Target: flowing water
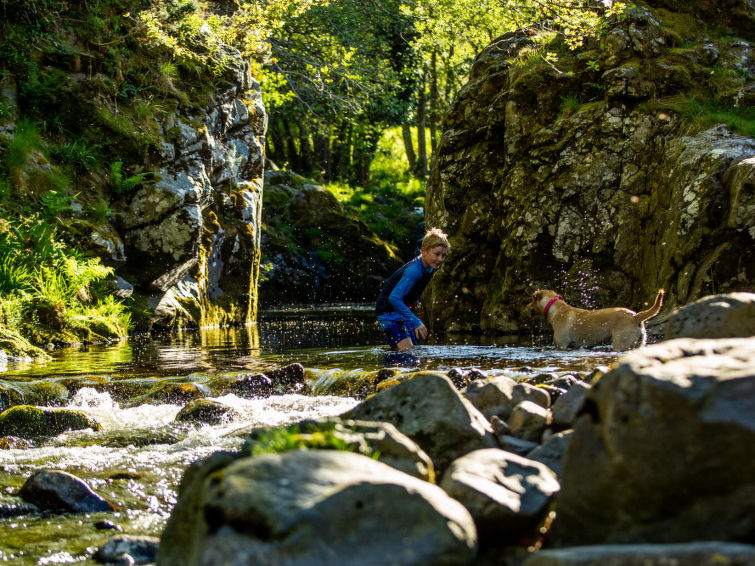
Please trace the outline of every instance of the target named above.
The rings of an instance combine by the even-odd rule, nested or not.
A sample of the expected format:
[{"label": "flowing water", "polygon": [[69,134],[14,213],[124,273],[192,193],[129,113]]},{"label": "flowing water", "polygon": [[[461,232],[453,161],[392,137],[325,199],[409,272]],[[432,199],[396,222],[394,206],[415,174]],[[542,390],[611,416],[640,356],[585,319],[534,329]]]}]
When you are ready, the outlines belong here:
[{"label": "flowing water", "polygon": [[[0,449],[0,562],[16,564],[95,564],[91,554],[116,533],[159,536],[176,500],[177,487],[184,469],[192,462],[219,450],[233,450],[239,447],[250,427],[288,424],[306,418],[337,415],[359,403],[356,398],[331,395],[288,394],[250,400],[230,394],[216,395],[215,383],[242,373],[257,372],[295,362],[309,369],[308,375],[324,376],[340,372],[368,372],[387,367],[428,370],[473,369],[520,378],[541,373],[585,373],[612,362],[617,354],[604,350],[555,351],[546,337],[449,338],[428,341],[409,354],[389,353],[369,307],[347,305],[319,309],[290,309],[264,313],[256,325],[225,329],[205,329],[156,338],[134,338],[114,345],[84,347],[53,352],[52,363],[0,366],[0,386],[23,397],[42,382],[68,385],[72,393],[61,406],[83,410],[101,424],[103,431],[73,431],[45,441],[8,443]],[[64,470],[85,480],[93,490],[117,507],[117,511],[81,515],[36,513],[15,494],[31,473],[44,469]],[[165,382],[194,385],[208,396],[232,406],[239,416],[218,426],[192,426],[173,422],[182,404],[124,397],[122,385],[140,386]]]}]

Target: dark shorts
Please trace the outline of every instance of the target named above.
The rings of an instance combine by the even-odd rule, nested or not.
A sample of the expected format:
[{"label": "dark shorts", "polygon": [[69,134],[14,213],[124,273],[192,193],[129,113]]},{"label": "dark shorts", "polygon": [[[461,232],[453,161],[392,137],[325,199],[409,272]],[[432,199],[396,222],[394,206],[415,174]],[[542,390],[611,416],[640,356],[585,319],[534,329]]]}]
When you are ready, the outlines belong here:
[{"label": "dark shorts", "polygon": [[380,325],[383,329],[388,343],[391,349],[397,349],[398,343],[407,338],[411,338],[412,344],[417,345],[417,340],[413,331],[409,329],[404,321],[378,321]]}]

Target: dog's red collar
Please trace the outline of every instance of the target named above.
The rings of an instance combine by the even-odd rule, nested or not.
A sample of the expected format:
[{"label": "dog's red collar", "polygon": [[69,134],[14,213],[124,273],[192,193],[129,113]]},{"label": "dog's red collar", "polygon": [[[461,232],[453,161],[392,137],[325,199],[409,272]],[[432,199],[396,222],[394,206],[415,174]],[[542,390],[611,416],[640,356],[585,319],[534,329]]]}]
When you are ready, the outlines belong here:
[{"label": "dog's red collar", "polygon": [[552,304],[558,300],[563,300],[563,297],[559,296],[556,296],[549,301],[545,307],[543,312],[543,316],[547,318],[547,315],[548,311]]}]

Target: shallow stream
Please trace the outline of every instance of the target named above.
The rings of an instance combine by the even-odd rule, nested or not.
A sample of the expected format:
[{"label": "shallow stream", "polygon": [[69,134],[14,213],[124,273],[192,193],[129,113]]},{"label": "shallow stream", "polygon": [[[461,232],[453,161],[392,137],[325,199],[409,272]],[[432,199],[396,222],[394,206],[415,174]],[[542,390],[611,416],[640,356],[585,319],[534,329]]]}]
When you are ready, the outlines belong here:
[{"label": "shallow stream", "polygon": [[[505,374],[519,379],[544,373],[559,374],[587,373],[598,366],[612,363],[617,354],[604,350],[555,351],[546,337],[449,338],[429,341],[410,354],[395,355],[387,351],[370,307],[347,305],[317,309],[290,309],[263,313],[258,324],[241,328],[205,329],[156,338],[134,338],[114,345],[84,347],[53,352],[52,363],[0,366],[0,387],[22,393],[42,380],[51,383],[83,383],[61,406],[83,410],[102,425],[103,431],[72,431],[44,441],[0,448],[0,563],[24,564],[94,564],[92,553],[116,533],[159,536],[176,500],[176,491],[184,469],[194,461],[219,450],[238,449],[250,427],[287,424],[308,418],[341,414],[359,402],[351,396],[289,394],[249,400],[230,394],[213,396],[213,382],[242,373],[257,372],[295,362],[302,363],[310,375],[323,376],[337,372],[368,372],[386,367],[415,368],[425,370],[477,369],[490,374]],[[77,515],[36,514],[15,494],[32,472],[44,469],[64,470],[85,480],[94,491],[118,507],[120,511]],[[241,417],[221,425],[199,427],[173,422],[182,404],[145,402],[111,394],[107,385],[167,382],[195,385],[209,396],[234,407]]]}]

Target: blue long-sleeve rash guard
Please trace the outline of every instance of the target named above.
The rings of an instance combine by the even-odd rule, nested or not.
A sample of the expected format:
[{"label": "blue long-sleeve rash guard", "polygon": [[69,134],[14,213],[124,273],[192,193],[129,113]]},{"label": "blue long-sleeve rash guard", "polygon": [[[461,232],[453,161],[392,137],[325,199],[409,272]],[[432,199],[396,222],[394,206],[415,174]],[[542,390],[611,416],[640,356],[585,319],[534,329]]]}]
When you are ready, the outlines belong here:
[{"label": "blue long-sleeve rash guard", "polygon": [[[403,320],[412,331],[424,323],[410,311],[409,306],[417,300],[426,286],[435,270],[430,267],[425,267],[420,256],[407,263],[389,278],[384,287],[378,300],[377,312],[379,320]],[[396,280],[398,274],[400,274],[400,279]],[[385,295],[388,291],[387,302]],[[389,287],[393,284],[393,289]]]}]

